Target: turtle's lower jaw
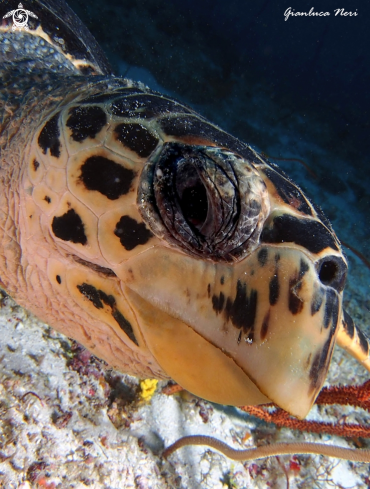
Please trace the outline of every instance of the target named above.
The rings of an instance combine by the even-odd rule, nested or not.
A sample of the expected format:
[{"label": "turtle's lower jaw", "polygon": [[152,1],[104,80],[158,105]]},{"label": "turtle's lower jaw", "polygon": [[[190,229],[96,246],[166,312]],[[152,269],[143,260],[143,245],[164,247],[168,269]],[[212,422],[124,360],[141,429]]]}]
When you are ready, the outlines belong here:
[{"label": "turtle's lower jaw", "polygon": [[256,386],[228,354],[212,344],[183,321],[163,311],[130,289],[126,289],[126,293],[131,303],[137,310],[138,321],[147,342],[148,347],[166,374],[178,382],[182,387],[198,396],[220,404],[228,404],[237,406],[258,404],[271,402],[271,400],[262,394]]},{"label": "turtle's lower jaw", "polygon": [[326,377],[341,315],[341,293],[323,284],[313,263],[304,252],[289,247],[263,246],[239,263],[232,265],[203,261],[166,248],[153,248],[130,259],[116,272],[126,286],[124,292],[137,314],[138,322],[150,350],[165,372],[185,388],[202,397],[221,404],[240,405],[255,404],[272,401],[295,416],[302,418],[307,415]]}]

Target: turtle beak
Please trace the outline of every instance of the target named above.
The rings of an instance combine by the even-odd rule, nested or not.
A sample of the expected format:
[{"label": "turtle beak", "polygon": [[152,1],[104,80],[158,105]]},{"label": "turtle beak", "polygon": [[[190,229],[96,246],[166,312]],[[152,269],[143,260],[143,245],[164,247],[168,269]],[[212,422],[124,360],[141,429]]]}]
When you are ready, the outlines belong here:
[{"label": "turtle beak", "polygon": [[165,372],[186,389],[199,396],[214,402],[239,406],[257,404],[271,401],[300,419],[306,416],[323,384],[330,362],[341,315],[342,294],[321,282],[313,261],[303,252],[289,247],[263,246],[238,263],[231,264],[203,261],[168,248],[156,247],[134,257],[120,267],[117,274],[122,281],[123,292],[136,311],[139,324],[148,347]]}]

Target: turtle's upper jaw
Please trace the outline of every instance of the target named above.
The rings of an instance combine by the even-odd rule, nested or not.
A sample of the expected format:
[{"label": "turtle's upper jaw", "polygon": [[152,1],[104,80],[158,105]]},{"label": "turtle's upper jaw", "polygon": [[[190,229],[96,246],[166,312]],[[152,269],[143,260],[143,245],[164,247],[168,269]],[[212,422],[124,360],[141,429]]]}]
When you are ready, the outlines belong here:
[{"label": "turtle's upper jaw", "polygon": [[341,292],[320,280],[321,269],[301,251],[292,247],[264,245],[237,264],[217,263],[202,260],[165,247],[156,247],[134,257],[121,267],[118,273],[125,287],[125,294],[134,305],[140,326],[149,348],[163,369],[185,388],[200,396],[219,403],[242,405],[272,401],[297,417],[304,417],[311,407],[326,377],[341,315]]}]

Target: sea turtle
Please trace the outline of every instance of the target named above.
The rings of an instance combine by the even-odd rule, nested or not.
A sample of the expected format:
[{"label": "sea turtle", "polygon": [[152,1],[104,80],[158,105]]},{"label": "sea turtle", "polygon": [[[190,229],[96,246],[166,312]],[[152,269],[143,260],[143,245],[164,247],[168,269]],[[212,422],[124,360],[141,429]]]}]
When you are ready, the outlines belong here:
[{"label": "sea turtle", "polygon": [[335,342],[344,347],[370,370],[369,342],[341,306],[348,265],[339,241],[326,217],[278,167],[271,163],[246,144],[229,135],[184,104],[130,80],[114,77],[104,55],[91,35],[63,1],[36,0],[31,5],[37,18],[29,17],[29,30],[13,30],[10,17],[5,18],[0,29],[1,111],[0,142],[0,276],[2,286],[16,301],[58,330],[75,339],[116,369],[142,377],[171,378],[196,395],[212,401],[238,406],[272,401],[298,418],[306,416],[324,382]]}]

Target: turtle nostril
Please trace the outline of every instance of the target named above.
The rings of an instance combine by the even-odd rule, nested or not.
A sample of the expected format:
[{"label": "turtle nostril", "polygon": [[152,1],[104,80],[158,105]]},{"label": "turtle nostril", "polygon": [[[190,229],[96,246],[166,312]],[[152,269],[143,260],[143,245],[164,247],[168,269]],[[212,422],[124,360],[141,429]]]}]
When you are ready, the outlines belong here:
[{"label": "turtle nostril", "polygon": [[324,259],[319,262],[317,266],[318,275],[320,280],[324,285],[332,287],[339,291],[343,290],[345,282],[347,269],[347,265],[342,259],[338,257],[333,256]]},{"label": "turtle nostril", "polygon": [[339,271],[339,269],[338,264],[333,261],[330,260],[322,262],[321,266],[319,270],[319,277],[321,281],[324,285],[331,285],[331,284],[336,278]]}]

